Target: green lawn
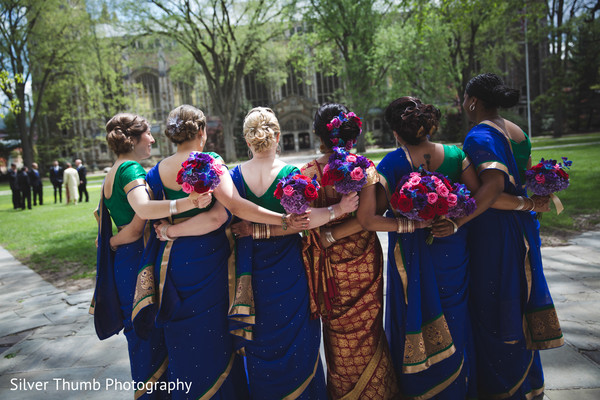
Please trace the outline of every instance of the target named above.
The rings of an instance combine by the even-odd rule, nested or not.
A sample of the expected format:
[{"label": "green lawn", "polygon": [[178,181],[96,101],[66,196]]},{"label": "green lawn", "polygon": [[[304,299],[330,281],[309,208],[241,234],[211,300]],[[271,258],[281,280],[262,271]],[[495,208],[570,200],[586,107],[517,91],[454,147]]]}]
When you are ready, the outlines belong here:
[{"label": "green lawn", "polygon": [[[51,280],[56,275],[74,278],[91,277],[95,276],[95,265],[96,253],[94,242],[97,228],[96,222],[92,214],[98,203],[102,176],[90,176],[88,186],[90,202],[76,205],[54,204],[52,186],[46,179],[44,183],[44,205],[35,207],[31,210],[13,210],[8,184],[0,184],[0,234],[0,244],[24,263]],[[597,158],[600,153],[600,144],[584,145],[535,151],[535,147],[580,143],[582,139],[575,136],[558,140],[543,138],[534,141],[533,162],[537,163],[541,157],[559,159],[564,155],[574,162],[570,171],[571,179],[571,186],[559,195],[566,210],[558,217],[554,211],[545,214],[541,222],[542,234],[564,237],[592,228],[600,222],[600,187],[600,163]],[[368,157],[377,164],[387,152],[367,152]],[[591,142],[600,141],[600,134],[585,135],[583,142]]]}]

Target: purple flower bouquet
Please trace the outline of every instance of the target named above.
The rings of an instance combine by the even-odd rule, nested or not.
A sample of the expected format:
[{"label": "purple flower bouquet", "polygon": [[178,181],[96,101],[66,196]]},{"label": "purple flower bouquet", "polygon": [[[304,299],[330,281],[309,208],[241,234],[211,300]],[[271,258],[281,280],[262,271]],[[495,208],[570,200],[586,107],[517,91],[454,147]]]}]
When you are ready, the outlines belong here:
[{"label": "purple flower bouquet", "polygon": [[281,179],[278,184],[274,193],[274,197],[281,200],[279,201],[287,213],[302,214],[309,208],[309,203],[318,198],[318,191],[320,187],[315,175],[312,180],[309,178],[296,172],[291,174],[286,177]]},{"label": "purple flower bouquet", "polygon": [[194,192],[200,194],[213,190],[217,187],[220,182],[220,176],[224,174],[223,165],[215,160],[211,155],[200,152],[191,152],[187,160],[182,163],[182,167],[178,172],[176,182],[182,186],[182,190],[188,194]]},{"label": "purple flower bouquet", "polygon": [[333,185],[337,192],[343,194],[360,191],[367,181],[367,169],[374,164],[366,157],[352,154],[345,150],[338,147],[333,147],[333,153],[329,159],[328,163],[324,168],[322,182],[323,186]]}]

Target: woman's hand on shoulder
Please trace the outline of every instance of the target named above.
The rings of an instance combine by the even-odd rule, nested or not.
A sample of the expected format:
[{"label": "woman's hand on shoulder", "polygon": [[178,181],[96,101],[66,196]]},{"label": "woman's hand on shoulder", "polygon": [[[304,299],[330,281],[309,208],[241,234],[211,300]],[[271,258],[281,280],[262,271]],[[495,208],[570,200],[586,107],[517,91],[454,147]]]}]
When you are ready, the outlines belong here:
[{"label": "woman's hand on shoulder", "polygon": [[352,192],[343,195],[339,203],[341,210],[343,214],[350,213],[356,211],[359,205],[359,197],[357,192]]}]

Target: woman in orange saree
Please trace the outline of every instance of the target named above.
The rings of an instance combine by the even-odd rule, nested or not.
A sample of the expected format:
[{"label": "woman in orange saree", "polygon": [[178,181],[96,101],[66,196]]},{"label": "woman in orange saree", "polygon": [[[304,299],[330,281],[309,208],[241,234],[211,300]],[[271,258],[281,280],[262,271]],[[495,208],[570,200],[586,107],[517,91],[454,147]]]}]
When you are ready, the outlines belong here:
[{"label": "woman in orange saree", "polygon": [[[330,222],[319,229],[310,230],[303,243],[303,256],[308,278],[311,297],[311,312],[314,317],[320,316],[323,324],[323,334],[327,367],[327,380],[328,394],[331,399],[391,399],[397,397],[398,389],[383,326],[383,258],[380,244],[375,232],[366,232],[352,214],[337,215],[333,205],[339,203],[342,196],[331,186],[321,186],[318,199],[310,207],[328,207],[330,211]],[[331,103],[322,105],[314,116],[314,130],[321,140],[322,156],[301,167],[301,173],[310,177],[316,176],[321,181],[324,169],[333,150],[332,133],[327,125],[339,115],[347,116],[348,110],[344,105]],[[351,148],[361,131],[360,125],[355,118],[347,118],[336,133],[335,144],[341,147]],[[377,183],[379,176],[372,165],[367,171],[367,186]]]}]

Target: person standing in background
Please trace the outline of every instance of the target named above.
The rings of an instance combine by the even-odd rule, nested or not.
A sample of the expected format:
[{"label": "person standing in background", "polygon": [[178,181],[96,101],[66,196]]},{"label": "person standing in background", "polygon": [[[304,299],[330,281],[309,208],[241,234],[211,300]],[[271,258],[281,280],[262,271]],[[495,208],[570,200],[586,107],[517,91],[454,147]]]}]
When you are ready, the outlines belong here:
[{"label": "person standing in background", "polygon": [[18,182],[18,172],[16,164],[12,162],[9,172],[9,180],[10,188],[12,192],[12,200],[14,209],[18,209],[21,204],[19,187]]},{"label": "person standing in background", "polygon": [[38,164],[34,162],[32,164],[32,168],[29,172],[29,177],[31,188],[33,192],[33,205],[36,206],[38,197],[39,195],[39,204],[43,206],[43,191],[42,180],[38,168]]},{"label": "person standing in background", "polygon": [[62,202],[62,195],[63,173],[63,169],[59,165],[58,161],[55,160],[49,172],[49,176],[50,180],[53,185],[54,189],[54,194],[55,204],[57,201],[57,190],[59,197],[59,202],[63,203]]},{"label": "person standing in background", "polygon": [[77,204],[78,197],[79,176],[76,170],[72,166],[70,162],[65,162],[66,167],[64,171],[64,180],[66,192],[66,201],[67,205],[72,203]]},{"label": "person standing in background", "polygon": [[26,208],[26,201],[27,203],[27,208],[30,209],[32,208],[31,203],[31,187],[28,172],[28,167],[24,166],[18,174],[17,177],[18,186],[20,191],[20,205],[23,210]]},{"label": "person standing in background", "polygon": [[82,163],[81,159],[75,159],[75,169],[77,170],[79,177],[79,184],[78,188],[79,194],[79,202],[82,202],[85,193],[85,201],[89,203],[89,195],[87,189],[87,172],[86,168]]}]

